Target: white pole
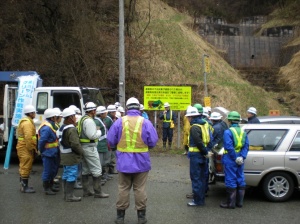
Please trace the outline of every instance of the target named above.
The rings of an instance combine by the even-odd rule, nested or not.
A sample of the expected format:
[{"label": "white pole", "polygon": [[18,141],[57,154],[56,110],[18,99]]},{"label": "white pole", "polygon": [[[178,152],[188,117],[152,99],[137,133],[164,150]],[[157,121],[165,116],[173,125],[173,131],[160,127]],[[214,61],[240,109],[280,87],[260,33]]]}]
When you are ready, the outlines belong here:
[{"label": "white pole", "polygon": [[125,54],[124,27],[124,0],[119,0],[119,101],[122,106],[125,107],[125,62]]}]

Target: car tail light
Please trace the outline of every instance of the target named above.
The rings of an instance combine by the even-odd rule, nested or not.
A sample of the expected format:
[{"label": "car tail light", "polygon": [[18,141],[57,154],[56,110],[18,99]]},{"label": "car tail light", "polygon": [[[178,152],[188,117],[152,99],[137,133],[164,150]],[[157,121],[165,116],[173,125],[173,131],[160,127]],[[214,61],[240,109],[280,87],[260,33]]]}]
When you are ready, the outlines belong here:
[{"label": "car tail light", "polygon": [[223,173],[223,168],[222,159],[222,155],[218,155],[217,154],[216,159],[215,165],[216,173]]}]

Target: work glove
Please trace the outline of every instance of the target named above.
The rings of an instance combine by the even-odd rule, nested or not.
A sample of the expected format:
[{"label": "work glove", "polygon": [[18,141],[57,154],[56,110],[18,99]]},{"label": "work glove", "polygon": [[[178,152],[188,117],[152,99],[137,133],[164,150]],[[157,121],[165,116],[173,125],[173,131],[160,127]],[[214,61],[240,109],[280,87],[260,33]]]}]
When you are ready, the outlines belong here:
[{"label": "work glove", "polygon": [[244,157],[237,157],[235,161],[237,165],[242,165],[244,163],[243,158]]}]

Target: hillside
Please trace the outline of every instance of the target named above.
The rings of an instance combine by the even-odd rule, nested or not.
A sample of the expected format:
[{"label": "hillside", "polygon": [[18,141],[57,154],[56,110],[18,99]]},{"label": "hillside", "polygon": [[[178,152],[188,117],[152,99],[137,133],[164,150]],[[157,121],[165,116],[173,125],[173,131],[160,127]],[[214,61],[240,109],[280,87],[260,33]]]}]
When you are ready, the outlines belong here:
[{"label": "hillside", "polygon": [[238,72],[231,67],[216,51],[213,47],[208,44],[195,32],[191,28],[192,18],[175,10],[159,0],[147,1],[138,0],[135,7],[136,11],[135,18],[131,25],[130,32],[133,39],[135,49],[140,49],[140,56],[131,61],[131,69],[135,75],[145,77],[144,84],[149,85],[193,85],[193,102],[202,102],[204,89],[203,80],[202,55],[206,54],[210,55],[212,68],[208,78],[208,90],[211,97],[213,106],[222,106],[232,110],[236,110],[241,112],[245,116],[247,107],[252,106],[256,107],[261,115],[266,115],[270,109],[280,109],[282,114],[287,114],[282,106],[275,100],[276,96],[274,93],[267,92],[261,88],[253,86],[248,82],[242,79]]}]

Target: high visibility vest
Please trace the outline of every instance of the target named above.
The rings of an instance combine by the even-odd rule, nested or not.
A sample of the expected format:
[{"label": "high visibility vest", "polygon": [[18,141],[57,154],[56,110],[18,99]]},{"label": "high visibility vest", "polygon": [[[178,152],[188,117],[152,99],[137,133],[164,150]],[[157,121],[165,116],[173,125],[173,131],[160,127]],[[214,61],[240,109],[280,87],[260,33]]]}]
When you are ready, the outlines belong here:
[{"label": "high visibility vest", "polygon": [[[203,125],[198,124],[194,124],[190,127],[197,126],[201,128],[202,137],[202,141],[205,147],[207,147],[207,146],[210,141],[209,126],[208,122],[204,122],[206,123]],[[190,152],[200,152],[200,150],[196,147],[194,147],[190,146],[189,149]]]},{"label": "high visibility vest", "polygon": [[[38,129],[38,139],[40,139],[40,131],[39,133],[40,129],[44,126],[48,126],[54,133],[56,137],[56,131],[49,122],[45,120],[45,121],[42,122]],[[53,142],[47,142],[45,145],[45,149],[53,148],[58,147],[58,139],[56,138],[57,139]]]},{"label": "high visibility vest", "polygon": [[[34,124],[32,120],[27,117],[22,118],[19,122],[18,125],[19,127],[21,123],[21,122],[25,121],[29,121],[34,127]],[[24,140],[24,136],[20,135],[18,137],[18,141],[20,141]],[[36,135],[32,135],[31,139],[34,141],[36,141],[37,137],[36,139]]]},{"label": "high visibility vest", "polygon": [[144,118],[140,116],[125,116],[121,118],[122,120],[122,133],[120,141],[118,145],[117,150],[121,152],[126,152],[137,153],[148,152],[148,146],[143,142],[142,137],[142,125],[144,121]]},{"label": "high visibility vest", "polygon": [[98,140],[99,141],[101,141],[107,138],[107,129],[105,125],[101,119],[97,117],[94,118],[97,119],[101,124],[104,128],[104,132],[102,131],[101,130],[101,135]]},{"label": "high visibility vest", "polygon": [[59,134],[59,140],[60,146],[59,144],[60,152],[63,153],[71,153],[72,151],[73,150],[69,147],[64,147],[62,143],[63,135],[64,135],[64,131],[65,131],[70,128],[74,127],[76,127],[72,124],[68,125],[64,125],[58,130],[60,131]]},{"label": "high visibility vest", "polygon": [[166,114],[164,114],[164,118],[163,122],[171,122],[172,118],[172,110],[170,110],[170,119],[168,121],[166,118]]},{"label": "high visibility vest", "polygon": [[79,133],[80,143],[94,143],[98,141],[99,140],[92,140],[88,139],[82,131],[83,127],[83,124],[86,119],[93,119],[90,116],[86,115],[84,115],[79,121],[77,126],[78,132]]},{"label": "high visibility vest", "polygon": [[[236,153],[239,153],[244,145],[245,144],[246,134],[240,127],[232,127],[228,129],[231,131],[231,132],[233,136],[234,142],[234,148]],[[228,152],[225,148],[224,150],[224,154],[227,154]]]}]

